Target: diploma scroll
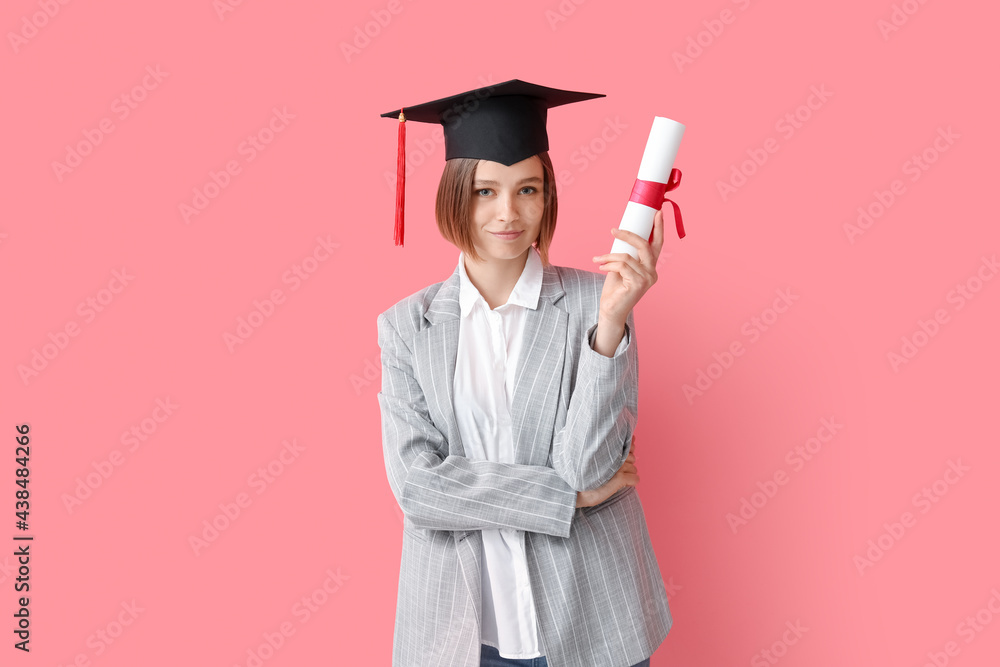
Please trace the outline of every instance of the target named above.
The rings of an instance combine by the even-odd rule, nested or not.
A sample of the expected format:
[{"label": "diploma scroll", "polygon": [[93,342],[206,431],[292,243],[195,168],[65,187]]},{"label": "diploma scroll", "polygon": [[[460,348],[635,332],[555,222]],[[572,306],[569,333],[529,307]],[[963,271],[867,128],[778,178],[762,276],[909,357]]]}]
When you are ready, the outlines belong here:
[{"label": "diploma scroll", "polygon": [[[655,116],[641,161],[635,186],[626,207],[619,228],[634,232],[643,238],[650,238],[655,214],[663,204],[663,193],[679,184],[680,171],[671,181],[673,166],[685,128],[683,124],[664,117]],[[625,252],[638,259],[638,252],[633,246],[620,239],[615,239],[611,249],[612,253]],[[683,237],[684,233],[679,217],[679,210],[674,204],[679,236]]]}]

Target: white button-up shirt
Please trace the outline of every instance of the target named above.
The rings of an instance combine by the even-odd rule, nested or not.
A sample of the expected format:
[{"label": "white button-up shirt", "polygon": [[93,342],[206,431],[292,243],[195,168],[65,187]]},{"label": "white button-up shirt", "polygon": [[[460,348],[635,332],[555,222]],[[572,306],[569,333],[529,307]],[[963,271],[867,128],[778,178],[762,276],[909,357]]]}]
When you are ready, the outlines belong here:
[{"label": "white button-up shirt", "polygon": [[[461,319],[454,385],[454,406],[461,437],[468,459],[514,463],[510,410],[517,362],[521,354],[525,309],[536,309],[542,282],[542,264],[536,248],[531,247],[525,266],[506,303],[491,310],[466,273],[463,252],[459,258]],[[497,648],[502,657],[517,659],[540,657],[534,601],[526,565],[524,531],[512,529],[483,529],[482,533],[484,554],[482,573],[482,642]]]},{"label": "white button-up shirt", "polygon": [[[509,407],[512,403],[515,373],[521,353],[526,310],[537,308],[543,277],[543,267],[537,249],[530,247],[525,266],[506,303],[492,310],[469,279],[464,262],[464,252],[459,257],[461,320],[453,391],[455,413],[467,457],[471,459],[514,463],[512,425]],[[482,533],[484,555],[482,571],[482,642],[496,648],[502,657],[516,659],[540,657],[535,606],[527,570],[524,531],[513,529],[483,529]],[[630,343],[626,332],[615,351],[616,356]]]}]

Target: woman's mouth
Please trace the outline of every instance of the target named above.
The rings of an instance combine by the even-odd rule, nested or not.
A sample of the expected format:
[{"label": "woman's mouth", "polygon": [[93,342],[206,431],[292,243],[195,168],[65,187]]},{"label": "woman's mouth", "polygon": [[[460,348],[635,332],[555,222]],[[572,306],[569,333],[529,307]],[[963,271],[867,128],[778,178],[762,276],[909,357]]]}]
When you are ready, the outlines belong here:
[{"label": "woman's mouth", "polygon": [[490,232],[495,236],[500,239],[505,240],[512,240],[518,238],[522,233],[522,231],[517,231],[515,232],[502,232],[504,233]]}]

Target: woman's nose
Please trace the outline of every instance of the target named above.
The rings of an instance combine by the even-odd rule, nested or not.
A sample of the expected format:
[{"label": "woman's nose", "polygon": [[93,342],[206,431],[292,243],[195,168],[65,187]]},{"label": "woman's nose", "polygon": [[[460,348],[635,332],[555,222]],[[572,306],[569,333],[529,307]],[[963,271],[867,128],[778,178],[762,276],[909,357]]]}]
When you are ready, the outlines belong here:
[{"label": "woman's nose", "polygon": [[508,194],[499,196],[498,200],[498,208],[497,215],[500,220],[509,221],[517,219],[518,213],[516,205],[516,201],[513,196]]}]

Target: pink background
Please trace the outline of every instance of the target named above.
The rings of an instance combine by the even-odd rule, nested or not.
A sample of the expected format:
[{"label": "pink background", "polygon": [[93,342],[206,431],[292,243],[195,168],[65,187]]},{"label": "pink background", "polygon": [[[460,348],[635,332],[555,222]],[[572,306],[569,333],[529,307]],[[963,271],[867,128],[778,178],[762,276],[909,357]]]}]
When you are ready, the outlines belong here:
[{"label": "pink background", "polygon": [[[158,3],[9,0],[2,11],[4,116],[3,211],[0,229],[3,328],[0,475],[0,599],[3,665],[249,665],[255,653],[268,665],[390,664],[402,518],[386,480],[380,438],[377,314],[408,294],[451,275],[459,253],[436,232],[432,207],[445,152],[428,125],[408,124],[412,175],[408,178],[406,246],[391,244],[397,124],[379,113],[513,78],[608,96],[549,112],[551,156],[564,181],[552,262],[594,271],[590,257],[610,249],[654,114],[688,125],[676,164],[685,175],[676,195],[689,236],[667,235],[657,283],[635,308],[641,359],[639,488],[676,623],[652,665],[923,665],[996,666],[1000,650],[1000,545],[997,527],[997,332],[1000,284],[988,262],[1000,249],[995,211],[997,8],[992,3],[792,2],[647,3],[648,9],[610,2],[276,3],[248,0],[221,12],[213,1]],[[15,424],[31,424],[31,655],[13,649],[14,559]],[[232,351],[224,338],[277,290],[281,303]],[[187,222],[181,210],[232,161],[234,173]],[[89,136],[101,139],[68,173],[53,168]],[[819,433],[829,440],[802,465],[786,455]],[[879,214],[862,234],[848,238],[861,206]],[[759,505],[746,524],[730,525],[744,498]],[[701,371],[715,376],[701,395],[684,395]],[[781,289],[797,297],[782,314],[769,311]],[[213,521],[224,528],[197,549],[190,543]],[[718,188],[736,169],[746,180],[726,196]],[[50,356],[38,373],[21,376],[36,352]],[[920,345],[902,365],[903,338]],[[753,496],[776,475],[787,483]],[[842,425],[829,439],[822,419]],[[259,152],[242,142],[260,134]]]}]

